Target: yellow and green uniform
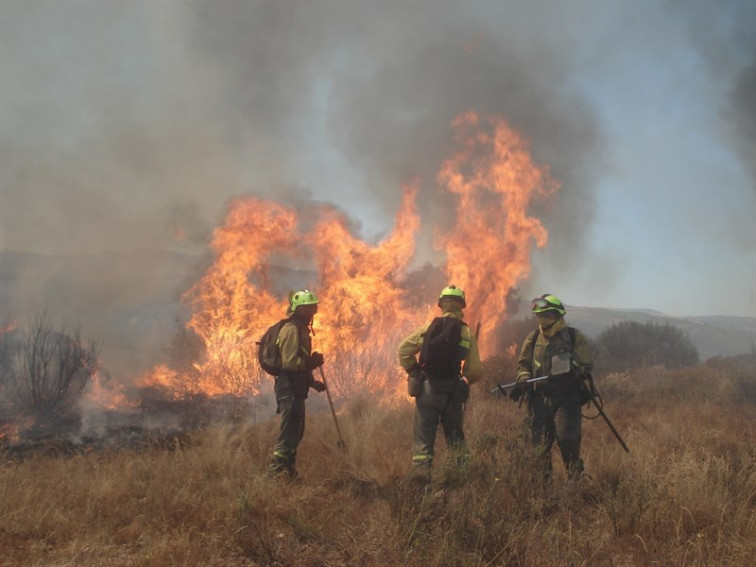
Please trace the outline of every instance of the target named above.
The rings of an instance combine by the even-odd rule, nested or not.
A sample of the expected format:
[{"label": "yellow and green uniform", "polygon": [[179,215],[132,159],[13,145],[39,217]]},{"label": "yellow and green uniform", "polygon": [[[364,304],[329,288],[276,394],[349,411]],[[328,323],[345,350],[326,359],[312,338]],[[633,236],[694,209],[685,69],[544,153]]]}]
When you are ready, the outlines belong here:
[{"label": "yellow and green uniform", "polygon": [[551,451],[555,440],[560,450],[563,461],[569,475],[574,478],[579,477],[583,469],[583,463],[580,457],[582,430],[581,406],[584,401],[582,379],[591,373],[592,357],[586,336],[578,330],[569,328],[561,316],[551,326],[531,332],[523,344],[518,363],[517,381],[521,381],[536,377],[553,376],[548,380],[534,384],[529,396],[529,410],[532,444],[540,450],[545,474],[548,478],[551,473]]},{"label": "yellow and green uniform", "polygon": [[[413,465],[429,470],[433,461],[435,440],[439,423],[442,427],[448,447],[465,453],[466,447],[463,426],[463,406],[469,395],[469,385],[482,378],[483,369],[478,350],[477,341],[467,325],[463,323],[458,349],[461,372],[454,372],[443,375],[429,375],[423,386],[422,394],[415,398],[415,410],[413,434]],[[406,371],[418,365],[417,356],[422,348],[423,341],[431,320],[404,339],[398,348],[399,362]],[[442,317],[453,317],[462,320],[463,312],[444,302]]]},{"label": "yellow and green uniform", "polygon": [[279,436],[273,451],[273,458],[270,467],[273,472],[285,471],[294,474],[297,449],[303,436],[305,427],[305,402],[310,387],[313,382],[313,376],[307,365],[311,354],[311,342],[309,326],[294,316],[282,326],[277,339],[282,359],[282,370],[276,378],[274,389],[277,403],[277,411],[281,416]]}]

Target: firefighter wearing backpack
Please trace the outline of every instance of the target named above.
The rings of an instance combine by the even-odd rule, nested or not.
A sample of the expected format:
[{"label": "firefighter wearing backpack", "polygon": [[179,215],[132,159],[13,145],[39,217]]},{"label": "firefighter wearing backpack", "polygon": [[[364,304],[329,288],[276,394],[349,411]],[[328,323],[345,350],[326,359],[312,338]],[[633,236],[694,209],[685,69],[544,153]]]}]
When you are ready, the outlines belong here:
[{"label": "firefighter wearing backpack", "polygon": [[428,478],[433,464],[435,440],[439,423],[442,427],[447,445],[458,457],[465,458],[467,450],[463,428],[463,407],[469,396],[469,384],[476,382],[482,377],[483,367],[478,353],[477,340],[463,320],[463,310],[466,306],[464,291],[453,284],[441,291],[438,302],[442,314],[413,332],[398,347],[399,362],[408,374],[408,394],[415,398],[415,408],[413,438],[413,471],[423,478]]},{"label": "firefighter wearing backpack", "polygon": [[555,440],[559,449],[569,478],[575,481],[581,477],[584,467],[580,454],[582,431],[581,406],[587,401],[582,380],[589,376],[592,368],[592,357],[587,338],[583,333],[567,325],[564,318],[566,310],[562,302],[554,295],[545,294],[532,301],[531,309],[538,322],[538,328],[529,334],[523,344],[518,362],[517,382],[536,377],[550,376],[549,379],[526,386],[515,388],[509,395],[516,400],[527,394],[532,444],[537,449],[545,480],[550,481],[552,471],[551,452]]},{"label": "firefighter wearing backpack", "polygon": [[297,449],[304,434],[305,422],[305,401],[311,387],[319,392],[325,391],[325,384],[314,379],[312,371],[322,365],[324,361],[323,354],[311,351],[310,325],[318,309],[318,299],[312,291],[305,289],[291,294],[289,307],[286,312],[290,319],[281,326],[276,343],[280,346],[281,362],[281,369],[275,381],[275,393],[277,404],[277,413],[281,415],[280,430],[269,467],[271,474],[277,475],[282,472],[292,478],[296,476],[295,468]]}]

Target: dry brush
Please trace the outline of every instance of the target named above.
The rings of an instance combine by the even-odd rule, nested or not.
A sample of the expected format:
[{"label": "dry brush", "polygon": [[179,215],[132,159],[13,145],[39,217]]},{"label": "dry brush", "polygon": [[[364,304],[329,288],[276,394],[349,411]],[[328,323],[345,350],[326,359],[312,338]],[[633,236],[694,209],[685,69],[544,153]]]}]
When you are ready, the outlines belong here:
[{"label": "dry brush", "polygon": [[311,412],[298,463],[301,477],[293,483],[269,479],[265,469],[278,424],[274,422],[210,427],[181,438],[159,440],[135,450],[82,450],[66,455],[40,451],[17,458],[6,451],[0,465],[0,565],[83,565],[120,566],[207,565],[366,566],[391,565],[472,566],[495,565],[750,565],[756,563],[756,402],[750,395],[755,378],[752,363],[716,361],[685,370],[646,369],[599,379],[607,410],[632,450],[626,455],[602,422],[585,420],[583,450],[589,477],[579,484],[567,483],[555,453],[556,479],[545,487],[535,472],[523,429],[524,412],[510,401],[487,396],[485,386],[475,387],[466,412],[467,434],[472,453],[470,461],[458,468],[445,459],[442,435],[438,441],[437,464],[431,489],[423,492],[409,479],[412,412],[410,404],[381,405],[372,396],[352,396],[338,413],[348,452],[340,451],[330,413]]}]

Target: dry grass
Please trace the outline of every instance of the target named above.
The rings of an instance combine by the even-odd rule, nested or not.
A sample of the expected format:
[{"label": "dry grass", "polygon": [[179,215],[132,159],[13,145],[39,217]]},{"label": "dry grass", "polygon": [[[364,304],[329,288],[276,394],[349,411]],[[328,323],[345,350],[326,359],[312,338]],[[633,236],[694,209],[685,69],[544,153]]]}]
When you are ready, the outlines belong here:
[{"label": "dry grass", "polygon": [[292,483],[268,479],[264,471],[277,428],[276,422],[240,428],[218,426],[193,434],[188,441],[139,450],[93,451],[73,455],[36,454],[0,460],[0,565],[53,566],[279,565],[284,566],[409,566],[702,565],[756,565],[756,402],[753,398],[754,372],[752,361],[745,365],[718,361],[683,371],[670,372],[657,368],[608,377],[598,382],[609,414],[633,452],[625,454],[602,421],[584,421],[584,457],[590,478],[578,486],[567,484],[555,453],[556,480],[547,488],[536,481],[522,432],[523,412],[510,401],[488,397],[485,386],[475,390],[467,411],[467,433],[474,457],[461,470],[447,466],[441,449],[431,491],[423,493],[408,478],[412,421],[411,407],[387,408],[365,398],[353,400],[339,415],[349,453],[340,452],[330,414],[310,415],[299,458],[300,482]]}]

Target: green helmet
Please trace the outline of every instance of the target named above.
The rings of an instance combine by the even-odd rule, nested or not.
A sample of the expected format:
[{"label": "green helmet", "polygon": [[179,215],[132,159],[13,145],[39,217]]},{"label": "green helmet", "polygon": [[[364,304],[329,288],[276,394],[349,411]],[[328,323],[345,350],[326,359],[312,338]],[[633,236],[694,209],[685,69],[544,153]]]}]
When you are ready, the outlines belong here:
[{"label": "green helmet", "polygon": [[299,306],[306,305],[318,305],[318,300],[315,294],[311,291],[307,289],[303,289],[295,292],[291,295],[290,302],[290,308],[293,313]]},{"label": "green helmet", "polygon": [[566,310],[561,300],[555,296],[550,294],[545,294],[535,299],[531,302],[531,309],[534,314],[537,314],[549,311],[556,311],[562,316],[566,314]]},{"label": "green helmet", "polygon": [[442,299],[452,299],[456,300],[460,302],[463,308],[466,307],[465,294],[463,290],[459,288],[454,285],[450,285],[443,289],[439,297],[438,304],[440,308]]}]

